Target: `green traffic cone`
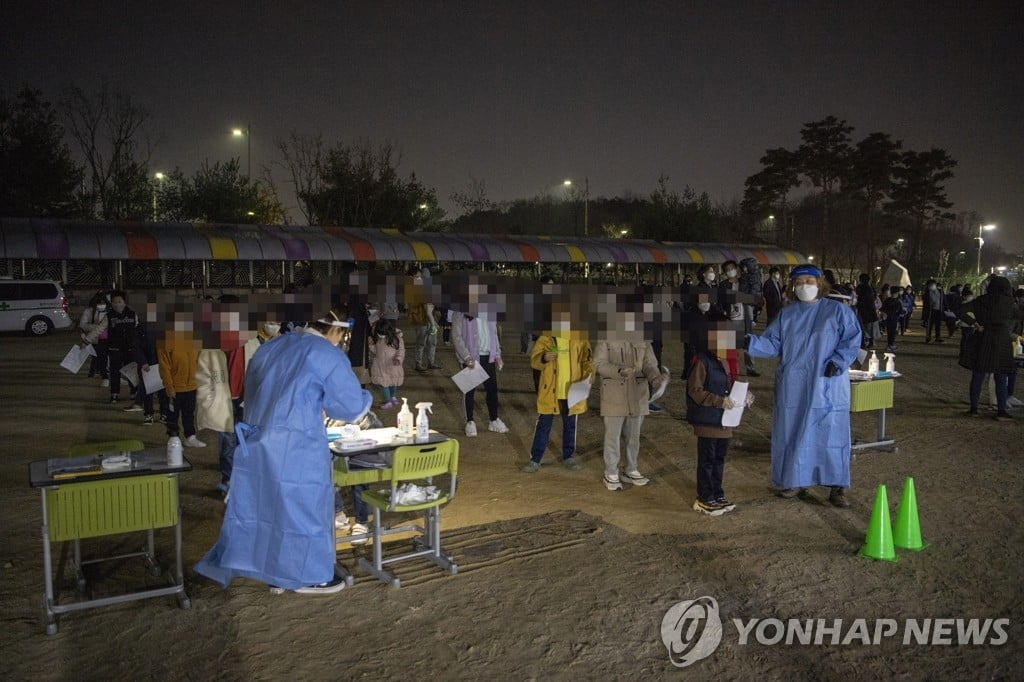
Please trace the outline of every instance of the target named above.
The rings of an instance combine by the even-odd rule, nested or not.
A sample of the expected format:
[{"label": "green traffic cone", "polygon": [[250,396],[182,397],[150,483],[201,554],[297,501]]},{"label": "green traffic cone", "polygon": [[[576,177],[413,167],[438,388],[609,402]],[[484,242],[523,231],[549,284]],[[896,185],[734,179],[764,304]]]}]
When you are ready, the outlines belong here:
[{"label": "green traffic cone", "polygon": [[907,477],[895,521],[893,539],[895,547],[913,551],[920,551],[926,548],[927,544],[923,542],[920,529],[914,482],[912,477]]},{"label": "green traffic cone", "polygon": [[893,562],[897,561],[894,547],[885,485],[879,485],[865,539],[865,543],[859,552],[859,556],[866,558]]}]

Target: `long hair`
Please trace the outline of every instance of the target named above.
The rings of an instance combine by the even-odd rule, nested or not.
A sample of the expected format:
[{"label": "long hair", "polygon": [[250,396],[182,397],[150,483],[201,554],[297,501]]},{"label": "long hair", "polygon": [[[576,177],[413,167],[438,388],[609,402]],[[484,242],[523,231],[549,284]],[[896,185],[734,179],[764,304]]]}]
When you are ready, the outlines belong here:
[{"label": "long hair", "polygon": [[400,349],[400,336],[394,320],[384,318],[379,320],[376,325],[375,330],[376,335],[385,338],[387,345],[396,349]]}]

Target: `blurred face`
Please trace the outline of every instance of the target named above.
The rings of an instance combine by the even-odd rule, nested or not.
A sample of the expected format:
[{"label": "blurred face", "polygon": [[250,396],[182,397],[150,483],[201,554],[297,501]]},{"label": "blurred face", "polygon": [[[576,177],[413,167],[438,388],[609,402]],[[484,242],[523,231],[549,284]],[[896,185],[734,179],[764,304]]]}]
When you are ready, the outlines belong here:
[{"label": "blurred face", "polygon": [[735,350],[736,346],[736,332],[732,329],[714,329],[708,331],[708,344],[709,350],[713,351],[716,355],[723,356],[730,350]]}]

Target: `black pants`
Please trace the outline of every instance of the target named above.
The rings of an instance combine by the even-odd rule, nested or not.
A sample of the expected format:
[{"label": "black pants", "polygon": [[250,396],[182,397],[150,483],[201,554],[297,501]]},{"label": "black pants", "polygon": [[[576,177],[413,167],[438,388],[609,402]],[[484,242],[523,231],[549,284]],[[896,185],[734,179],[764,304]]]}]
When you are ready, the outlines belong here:
[{"label": "black pants", "polygon": [[108,348],[109,376],[110,392],[111,396],[116,396],[120,394],[121,378],[121,370],[124,365],[130,363],[132,360],[129,353],[120,349]]},{"label": "black pants", "polygon": [[[489,361],[489,356],[481,356],[476,360],[485,370],[488,375],[488,379],[484,382],[483,386],[486,393],[486,401],[489,417],[491,421],[498,419],[498,391],[496,377],[496,370],[495,363]],[[465,413],[467,422],[474,420],[474,398],[476,389],[472,389],[465,394]]]},{"label": "black pants", "polygon": [[698,450],[696,483],[697,487],[697,496],[700,501],[710,503],[725,496],[722,487],[725,460],[729,443],[729,438],[720,438],[698,437],[697,451]]},{"label": "black pants", "polygon": [[930,340],[933,331],[934,329],[934,337],[936,341],[940,341],[942,334],[942,321],[943,319],[941,311],[932,311],[926,322],[926,343]]},{"label": "black pants", "polygon": [[179,436],[178,421],[180,416],[185,439],[196,434],[195,420],[196,398],[197,392],[193,391],[177,392],[171,402],[167,423],[167,436]]},{"label": "black pants", "polygon": [[887,346],[891,347],[895,346],[896,339],[899,329],[899,318],[889,317],[884,321],[887,335]]}]

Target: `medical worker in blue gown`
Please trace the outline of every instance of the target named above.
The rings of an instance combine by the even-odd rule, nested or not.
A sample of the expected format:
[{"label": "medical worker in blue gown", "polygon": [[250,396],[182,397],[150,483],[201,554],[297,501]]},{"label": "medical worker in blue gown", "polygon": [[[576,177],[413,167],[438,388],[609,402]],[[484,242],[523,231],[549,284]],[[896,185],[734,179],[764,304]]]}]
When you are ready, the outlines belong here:
[{"label": "medical worker in blue gown", "polygon": [[848,369],[857,356],[861,338],[860,323],[850,306],[827,298],[828,286],[819,269],[812,265],[800,265],[790,273],[795,301],[783,308],[761,336],[746,336],[749,355],[763,358],[780,357],[776,375],[771,449],[772,483],[783,498],[806,497],[808,486],[830,486],[829,502],[838,507],[848,507],[844,489],[850,486],[850,389]]},{"label": "medical worker in blue gown", "polygon": [[364,417],[373,402],[371,394],[361,389],[344,351],[337,346],[347,335],[349,322],[333,310],[303,332],[283,335],[263,344],[251,359],[245,378],[245,424],[239,424],[240,440],[234,461],[231,490],[220,535],[215,545],[195,567],[197,572],[225,586],[238,576],[262,581],[279,590],[286,589],[305,594],[322,594],[340,591],[345,583],[335,575],[334,496],[331,459],[323,416],[354,422]]}]

